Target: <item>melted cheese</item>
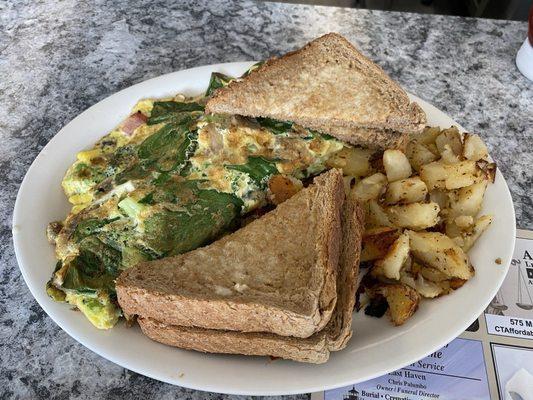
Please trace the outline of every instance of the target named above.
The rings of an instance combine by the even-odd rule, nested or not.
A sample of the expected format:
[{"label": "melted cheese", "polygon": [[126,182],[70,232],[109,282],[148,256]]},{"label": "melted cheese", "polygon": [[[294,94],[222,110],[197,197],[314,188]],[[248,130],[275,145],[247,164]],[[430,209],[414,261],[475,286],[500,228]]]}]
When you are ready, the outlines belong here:
[{"label": "melted cheese", "polygon": [[151,112],[154,104],[155,100],[151,99],[145,99],[138,101],[134,107],[133,108],[131,113],[129,114],[133,114],[139,111],[146,115],[150,115]]},{"label": "melted cheese", "polygon": [[146,138],[150,136],[156,132],[164,126],[164,124],[158,124],[152,125],[142,124],[134,130],[133,134],[128,141],[132,144],[139,144],[143,142]]}]

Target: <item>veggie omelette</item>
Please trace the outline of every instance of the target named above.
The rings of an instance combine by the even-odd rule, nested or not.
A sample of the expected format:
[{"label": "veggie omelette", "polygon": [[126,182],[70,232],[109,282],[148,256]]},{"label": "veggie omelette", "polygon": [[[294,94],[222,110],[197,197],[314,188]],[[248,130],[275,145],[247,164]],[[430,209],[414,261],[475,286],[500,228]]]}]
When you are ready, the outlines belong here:
[{"label": "veggie omelette", "polygon": [[205,96],[191,99],[181,95],[168,99],[138,101],[128,118],[117,128],[98,141],[92,149],[78,153],[76,161],[67,171],[61,185],[73,208],[64,221],[50,223],[47,232],[50,242],[56,245],[57,264],[46,291],[54,300],[67,302],[78,308],[97,328],[106,329],[114,326],[122,314],[116,299],[115,280],[122,270],[140,262],[183,253],[212,242],[226,232],[235,229],[244,215],[268,205],[272,200],[269,185],[273,177],[282,178],[295,185],[301,185],[301,180],[326,170],[326,161],[345,145],[333,138],[291,123],[266,119],[204,114],[204,105],[208,96],[217,88],[227,85],[233,78],[214,72]]}]

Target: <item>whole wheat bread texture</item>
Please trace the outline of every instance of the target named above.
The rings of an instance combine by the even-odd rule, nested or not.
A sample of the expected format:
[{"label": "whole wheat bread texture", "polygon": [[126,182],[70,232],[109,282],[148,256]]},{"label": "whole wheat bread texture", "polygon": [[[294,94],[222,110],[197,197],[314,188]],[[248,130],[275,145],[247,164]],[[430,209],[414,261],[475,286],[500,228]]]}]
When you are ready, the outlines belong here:
[{"label": "whole wheat bread texture", "polygon": [[303,126],[336,136],[342,127],[341,140],[360,145],[385,148],[391,132],[399,132],[395,135],[421,132],[426,122],[425,114],[417,104],[410,101],[405,91],[384,73],[382,69],[364,56],[349,42],[339,34],[331,33],[313,40],[301,49],[270,60],[244,78],[231,82],[227,87],[217,90],[206,105],[206,113],[235,114],[254,117],[267,117],[279,120],[295,122]]},{"label": "whole wheat bread texture", "polygon": [[117,280],[116,287],[119,304],[126,314],[152,318],[165,324],[247,332],[268,332],[284,336],[308,337],[322,329],[330,320],[336,301],[336,271],[339,258],[341,235],[341,214],[344,197],[342,174],[339,170],[330,170],[314,179],[314,184],[304,189],[268,213],[237,231],[207,246],[182,255],[139,264],[123,272]]},{"label": "whole wheat bread texture", "polygon": [[410,135],[409,133],[390,130],[380,130],[368,128],[348,128],[344,127],[330,126],[327,133],[345,142],[370,148],[379,150],[394,149],[398,149],[405,152]]},{"label": "whole wheat bread texture", "polygon": [[204,352],[253,355],[271,356],[303,362],[318,363],[323,363],[327,361],[331,351],[337,351],[343,349],[347,344],[352,335],[351,327],[358,272],[362,233],[364,229],[363,211],[354,199],[350,199],[345,202],[343,213],[343,236],[341,253],[337,278],[337,288],[338,292],[336,307],[332,317],[325,329],[305,339],[281,336],[267,333],[246,333],[170,325],[165,324],[151,318],[139,317],[138,321],[143,332],[153,340],[176,347]]}]

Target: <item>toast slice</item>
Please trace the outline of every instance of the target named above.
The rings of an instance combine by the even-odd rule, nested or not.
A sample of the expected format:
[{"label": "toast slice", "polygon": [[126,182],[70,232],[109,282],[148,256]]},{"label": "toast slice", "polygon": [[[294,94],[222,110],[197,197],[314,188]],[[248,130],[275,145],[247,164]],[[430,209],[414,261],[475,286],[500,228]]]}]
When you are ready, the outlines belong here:
[{"label": "toast slice", "polygon": [[139,264],[123,272],[116,282],[118,301],[126,314],[152,318],[165,324],[245,332],[268,332],[283,336],[308,337],[324,328],[330,319],[336,303],[336,274],[341,242],[341,214],[344,197],[342,174],[339,170],[331,170],[315,178],[314,184],[302,190],[270,212],[237,231],[207,246],[182,255]]},{"label": "toast slice", "polygon": [[364,230],[363,211],[354,199],[350,199],[345,202],[343,217],[343,237],[337,282],[338,293],[336,307],[333,315],[325,329],[305,339],[287,337],[266,333],[246,333],[170,325],[159,322],[151,318],[139,317],[138,321],[144,334],[156,341],[176,347],[204,352],[271,356],[303,362],[322,363],[328,360],[330,352],[340,350],[345,347],[352,335],[351,327],[358,273],[362,231]]},{"label": "toast slice", "polygon": [[266,117],[278,120],[294,122],[305,127],[327,133],[353,144],[385,148],[392,132],[397,136],[407,133],[421,132],[426,122],[425,114],[417,104],[410,101],[405,91],[384,73],[382,69],[364,56],[340,34],[330,33],[312,41],[301,49],[270,60],[244,78],[231,82],[227,87],[217,90],[206,105],[206,113],[235,114],[254,117]]}]

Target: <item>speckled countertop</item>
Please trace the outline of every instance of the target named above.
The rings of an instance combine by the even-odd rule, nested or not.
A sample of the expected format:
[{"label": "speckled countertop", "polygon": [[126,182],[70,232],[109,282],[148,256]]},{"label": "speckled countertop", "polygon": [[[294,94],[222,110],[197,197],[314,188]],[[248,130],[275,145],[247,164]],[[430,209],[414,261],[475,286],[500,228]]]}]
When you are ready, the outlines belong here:
[{"label": "speckled countertop", "polygon": [[[17,267],[11,237],[12,210],[19,185],[27,169],[40,150],[61,127],[91,105],[119,90],[146,79],[173,71],[205,64],[244,60],[256,60],[291,50],[328,31],[338,31],[349,38],[407,89],[443,110],[468,129],[482,134],[511,188],[519,227],[533,229],[533,211],[531,191],[533,187],[533,84],[522,77],[515,67],[514,57],[526,34],[526,23],[305,6],[288,4],[216,1],[179,1],[170,6],[165,1],[87,0],[57,2],[8,0],[0,2],[0,193],[1,240],[0,327],[0,398],[87,399],[103,398],[220,399],[231,397],[188,390],[155,381],[119,367],[83,347],[58,328],[32,298]],[[304,395],[286,398],[308,398]]]}]

